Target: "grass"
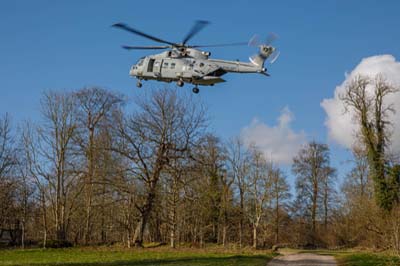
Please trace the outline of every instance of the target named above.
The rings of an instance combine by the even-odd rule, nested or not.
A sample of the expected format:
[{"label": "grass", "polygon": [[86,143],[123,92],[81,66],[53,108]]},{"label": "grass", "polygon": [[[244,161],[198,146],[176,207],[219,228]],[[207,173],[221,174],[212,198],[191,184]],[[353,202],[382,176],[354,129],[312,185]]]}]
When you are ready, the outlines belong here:
[{"label": "grass", "polygon": [[336,256],[338,261],[340,262],[339,265],[344,266],[400,266],[400,258],[398,257],[380,253],[373,253],[359,252],[353,253],[351,252],[346,254],[339,254]]},{"label": "grass", "polygon": [[323,255],[330,255],[335,257],[338,262],[338,265],[343,266],[400,266],[400,257],[392,255],[388,253],[380,252],[381,253],[375,252],[360,251],[348,250],[334,251],[326,250],[311,250],[309,251],[299,251],[302,252],[308,252],[315,253]]},{"label": "grass", "polygon": [[271,259],[274,255],[269,252],[263,252],[259,251],[255,252],[250,251],[246,252],[237,252],[221,250],[215,250],[179,249],[175,250],[163,247],[164,248],[154,248],[150,250],[144,249],[132,249],[92,248],[47,249],[5,250],[0,250],[0,265],[19,265],[23,266],[28,265],[39,265],[98,266],[134,266],[138,265],[151,266],[161,266],[165,265],[172,266],[237,266],[265,266],[267,261]]}]

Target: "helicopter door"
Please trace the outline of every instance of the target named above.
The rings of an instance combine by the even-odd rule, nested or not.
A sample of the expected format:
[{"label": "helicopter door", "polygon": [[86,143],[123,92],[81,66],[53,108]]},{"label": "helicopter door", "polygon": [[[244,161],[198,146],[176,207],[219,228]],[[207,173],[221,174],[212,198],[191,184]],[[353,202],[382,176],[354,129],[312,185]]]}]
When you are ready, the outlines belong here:
[{"label": "helicopter door", "polygon": [[154,75],[158,77],[159,76],[160,76],[162,61],[163,60],[156,59],[153,66],[153,71]]},{"label": "helicopter door", "polygon": [[147,72],[153,72],[153,68],[155,60],[156,59],[149,59],[148,65],[147,68]]}]

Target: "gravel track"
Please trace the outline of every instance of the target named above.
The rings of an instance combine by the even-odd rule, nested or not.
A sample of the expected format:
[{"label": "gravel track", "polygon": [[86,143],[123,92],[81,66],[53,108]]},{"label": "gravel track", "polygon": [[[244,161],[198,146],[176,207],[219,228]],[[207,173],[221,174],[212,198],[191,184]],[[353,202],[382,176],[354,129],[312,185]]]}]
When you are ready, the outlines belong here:
[{"label": "gravel track", "polygon": [[337,265],[335,259],[331,256],[320,255],[309,253],[303,253],[299,254],[293,254],[281,255],[275,258],[269,262],[267,266],[335,266]]}]

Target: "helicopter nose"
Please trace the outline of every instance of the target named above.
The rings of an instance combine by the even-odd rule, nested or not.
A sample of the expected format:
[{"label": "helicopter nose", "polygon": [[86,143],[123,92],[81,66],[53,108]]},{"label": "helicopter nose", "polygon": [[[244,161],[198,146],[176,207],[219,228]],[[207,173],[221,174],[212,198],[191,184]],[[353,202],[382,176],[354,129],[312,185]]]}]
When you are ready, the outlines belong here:
[{"label": "helicopter nose", "polygon": [[130,70],[129,73],[131,76],[135,76],[137,73],[137,69],[136,65],[133,65]]}]

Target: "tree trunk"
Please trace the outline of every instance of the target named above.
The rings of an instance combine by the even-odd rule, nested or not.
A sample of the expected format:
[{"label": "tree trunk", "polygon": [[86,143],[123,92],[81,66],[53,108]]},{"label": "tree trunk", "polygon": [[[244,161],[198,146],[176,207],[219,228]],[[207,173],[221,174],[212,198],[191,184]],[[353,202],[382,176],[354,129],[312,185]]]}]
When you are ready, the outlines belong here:
[{"label": "tree trunk", "polygon": [[[107,209],[103,207],[102,209],[101,207],[101,241],[102,243],[106,243],[107,241],[107,236],[105,222],[105,209]],[[105,197],[106,189],[105,184],[103,184],[102,195],[102,206],[105,206]]]},{"label": "tree trunk", "polygon": [[90,242],[90,238],[91,232],[90,234],[91,220],[91,204],[92,198],[91,200],[91,195],[89,195],[87,200],[86,213],[85,234],[85,238],[84,240],[86,245],[87,244]]},{"label": "tree trunk", "polygon": [[140,220],[135,230],[134,240],[135,246],[139,247],[143,247],[144,233],[144,231],[151,213],[151,212],[155,198],[155,187],[151,187],[151,192],[149,192],[146,198],[146,202],[143,208],[141,208],[140,213]]},{"label": "tree trunk", "polygon": [[[94,164],[94,128],[89,125],[88,124],[89,136],[89,141],[88,145],[89,145],[87,152],[88,167],[88,171],[86,179],[86,212],[85,237],[85,244],[89,243],[91,239],[91,228],[92,206],[92,194],[93,186]],[[88,121],[91,121],[91,114],[89,111],[88,117],[89,115]]]},{"label": "tree trunk", "polygon": [[312,230],[312,244],[315,244],[316,232],[316,215],[317,209],[318,191],[318,184],[316,180],[317,178],[315,175],[314,179],[314,183],[312,201],[312,211],[311,215],[312,221],[312,227],[311,232]]},{"label": "tree trunk", "polygon": [[[275,244],[278,244],[279,242],[279,196],[277,196],[276,199],[276,216],[275,227],[276,225],[275,230]],[[278,193],[277,191],[277,195],[279,195]]]},{"label": "tree trunk", "polygon": [[23,250],[25,247],[25,242],[26,226],[27,208],[27,194],[26,181],[24,178],[24,183],[23,200],[23,206],[22,223],[22,227],[21,242],[21,246]]},{"label": "tree trunk", "polygon": [[222,241],[223,246],[226,247],[227,245],[227,241],[226,237],[227,231],[227,227],[226,222],[223,226]]},{"label": "tree trunk", "polygon": [[253,225],[253,248],[257,248],[257,225]]},{"label": "tree trunk", "polygon": [[201,226],[200,231],[200,247],[203,248],[204,246],[204,237],[203,226]]},{"label": "tree trunk", "polygon": [[128,248],[131,248],[131,238],[130,231],[128,228],[126,231],[127,245]]},{"label": "tree trunk", "polygon": [[43,191],[41,194],[42,216],[43,222],[43,248],[46,248],[47,240],[47,222],[46,213],[45,196]]},{"label": "tree trunk", "polygon": [[[328,191],[327,184],[325,184],[326,188],[325,186],[324,201],[324,227],[325,231],[327,230],[328,222]],[[327,180],[327,177],[326,178]]]},{"label": "tree trunk", "polygon": [[176,247],[175,234],[175,229],[172,229],[170,233],[170,246],[171,248],[175,248]]},{"label": "tree trunk", "polygon": [[136,227],[134,235],[134,237],[133,241],[136,247],[143,247],[143,241],[144,231],[146,223],[146,218],[144,214],[141,214],[141,217],[139,222]]},{"label": "tree trunk", "polygon": [[242,245],[243,239],[243,226],[244,204],[244,193],[242,189],[240,189],[240,212],[239,229],[239,246],[241,250],[243,243]]},{"label": "tree trunk", "polygon": [[176,209],[175,195],[174,194],[173,202],[172,211],[171,209],[170,218],[170,246],[171,248],[175,248],[176,246]]},{"label": "tree trunk", "polygon": [[21,248],[24,249],[25,247],[25,221],[22,222],[21,231],[22,231],[21,234]]}]

